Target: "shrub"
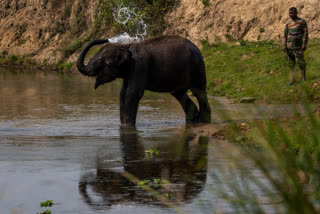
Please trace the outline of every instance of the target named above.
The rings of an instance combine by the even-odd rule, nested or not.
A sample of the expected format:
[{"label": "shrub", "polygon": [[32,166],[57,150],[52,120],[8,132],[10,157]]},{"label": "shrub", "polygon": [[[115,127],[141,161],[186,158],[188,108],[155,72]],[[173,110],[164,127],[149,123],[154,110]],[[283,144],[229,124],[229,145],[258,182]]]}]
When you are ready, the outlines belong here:
[{"label": "shrub", "polygon": [[14,63],[18,61],[18,56],[14,55],[10,55],[9,57],[9,61],[10,63]]},{"label": "shrub", "polygon": [[60,70],[67,69],[67,70],[71,68],[73,65],[73,63],[71,62],[67,63],[63,63],[58,65],[58,67]]},{"label": "shrub", "polygon": [[204,4],[203,5],[207,7],[208,5],[209,7],[209,1],[207,0],[202,0],[200,1]]}]

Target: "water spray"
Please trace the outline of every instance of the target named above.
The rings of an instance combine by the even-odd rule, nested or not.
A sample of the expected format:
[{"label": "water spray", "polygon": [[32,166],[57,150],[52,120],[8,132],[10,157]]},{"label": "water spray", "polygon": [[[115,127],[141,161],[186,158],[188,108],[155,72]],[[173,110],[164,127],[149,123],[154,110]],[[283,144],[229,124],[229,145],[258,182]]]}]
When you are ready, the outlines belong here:
[{"label": "water spray", "polygon": [[113,37],[108,40],[112,43],[120,43],[124,44],[134,42],[139,42],[144,40],[144,38],[147,34],[147,25],[145,24],[143,18],[145,17],[142,15],[138,15],[135,11],[135,9],[130,7],[131,6],[123,7],[121,3],[114,9],[113,13],[113,17],[116,22],[125,26],[128,26],[128,24],[132,25],[135,29],[136,31],[134,36],[130,36],[130,34],[126,32],[114,37]]}]

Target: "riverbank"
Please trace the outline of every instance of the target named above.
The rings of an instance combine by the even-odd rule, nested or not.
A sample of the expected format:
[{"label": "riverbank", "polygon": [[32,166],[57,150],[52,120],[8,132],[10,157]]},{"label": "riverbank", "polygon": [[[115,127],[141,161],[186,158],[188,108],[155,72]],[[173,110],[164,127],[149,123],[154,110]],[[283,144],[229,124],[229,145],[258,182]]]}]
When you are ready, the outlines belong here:
[{"label": "riverbank", "polygon": [[[260,140],[264,138],[263,134],[268,127],[268,125],[280,127],[284,130],[282,131],[287,134],[289,141],[293,142],[292,146],[298,150],[306,146],[306,142],[310,142],[313,135],[314,137],[314,131],[312,126],[312,122],[316,120],[317,124],[320,120],[320,106],[316,106],[312,109],[308,106],[302,107],[304,112],[297,112],[294,116],[290,117],[285,117],[275,118],[267,120],[256,120],[237,122],[226,125],[215,134],[216,137],[228,140],[229,142],[233,142],[241,145],[258,148],[264,145]],[[309,140],[305,141],[302,141],[296,138],[297,134],[305,137]]]},{"label": "riverbank", "polygon": [[249,42],[244,40],[225,43],[210,44],[203,40],[203,45],[202,52],[204,56],[207,69],[207,73],[208,85],[207,83],[208,94],[218,96],[225,96],[239,101],[242,97],[254,97],[258,103],[299,103],[305,100],[312,102],[320,102],[320,54],[319,50],[320,44],[320,40],[314,39],[309,42],[307,51],[305,53],[305,58],[307,65],[307,82],[300,82],[301,75],[299,71],[296,71],[296,76],[297,84],[287,87],[289,70],[287,64],[285,55],[282,51],[282,46],[280,41],[271,41]]}]

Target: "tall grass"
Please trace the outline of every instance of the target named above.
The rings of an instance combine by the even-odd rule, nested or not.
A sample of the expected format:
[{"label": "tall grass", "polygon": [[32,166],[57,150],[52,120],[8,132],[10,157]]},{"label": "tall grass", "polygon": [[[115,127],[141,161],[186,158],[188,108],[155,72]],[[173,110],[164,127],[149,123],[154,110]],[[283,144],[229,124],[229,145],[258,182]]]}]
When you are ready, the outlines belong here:
[{"label": "tall grass", "polygon": [[[220,193],[230,204],[236,212],[243,213],[320,213],[320,168],[319,164],[320,158],[320,110],[312,111],[310,105],[304,105],[304,110],[305,114],[297,114],[294,118],[286,119],[268,120],[251,125],[256,127],[258,131],[252,140],[259,146],[260,150],[245,147],[244,155],[252,161],[256,170],[252,170],[252,168],[240,166],[236,156],[234,158],[234,168],[227,173],[239,173],[242,179],[228,182],[224,185],[220,185]],[[221,181],[224,176],[212,175],[216,181]],[[261,197],[267,198],[267,206],[261,201]]]}]

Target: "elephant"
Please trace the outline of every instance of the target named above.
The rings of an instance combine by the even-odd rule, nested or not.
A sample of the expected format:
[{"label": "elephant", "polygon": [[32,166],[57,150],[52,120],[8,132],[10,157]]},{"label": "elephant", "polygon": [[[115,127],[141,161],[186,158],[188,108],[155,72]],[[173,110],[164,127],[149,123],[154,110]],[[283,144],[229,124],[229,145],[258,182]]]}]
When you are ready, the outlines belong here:
[{"label": "elephant", "polygon": [[[187,123],[210,123],[211,119],[211,111],[206,92],[206,73],[204,61],[200,51],[192,42],[185,38],[173,35],[168,35],[151,38],[140,42],[123,44],[110,43],[108,39],[97,39],[89,42],[82,50],[77,60],[77,67],[80,73],[96,78],[94,89],[97,89],[101,85],[112,81],[118,78],[123,79],[120,95],[120,120],[122,125],[135,127],[139,101],[143,96],[145,90],[156,92],[165,92],[169,93],[179,101],[185,113]],[[105,44],[96,55],[91,58],[86,66],[84,62],[85,57],[90,48],[100,44]],[[197,99],[199,104],[199,110],[187,94],[189,89]]]}]

